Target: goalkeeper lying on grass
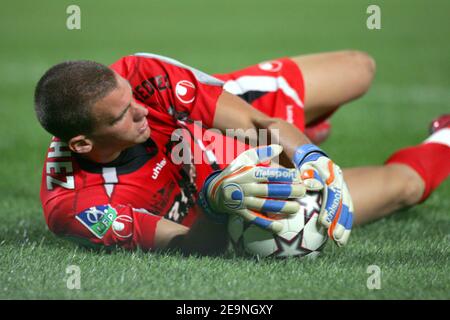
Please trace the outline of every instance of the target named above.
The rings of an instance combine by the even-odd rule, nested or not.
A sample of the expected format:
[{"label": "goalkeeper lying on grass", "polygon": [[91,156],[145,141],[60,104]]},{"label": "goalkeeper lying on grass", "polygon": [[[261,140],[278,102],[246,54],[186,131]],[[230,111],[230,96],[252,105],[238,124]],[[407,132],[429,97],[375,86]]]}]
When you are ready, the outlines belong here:
[{"label": "goalkeeper lying on grass", "polygon": [[[447,117],[440,120],[434,133],[424,143],[394,153],[383,166],[341,170],[326,153],[316,146],[327,135],[327,118],[341,105],[362,95],[370,86],[375,67],[372,59],[362,52],[337,52],[268,61],[239,71],[213,77],[168,58],[150,54],[138,54],[121,58],[109,67],[94,62],[82,61],[63,62],[49,69],[40,80],[35,90],[35,108],[39,122],[53,137],[43,171],[41,198],[47,224],[54,233],[85,245],[150,249],[177,248],[188,253],[193,252],[208,254],[222,252],[227,246],[227,233],[224,223],[229,212],[236,212],[261,227],[277,232],[279,228],[277,221],[268,218],[264,213],[292,214],[298,211],[298,203],[292,199],[303,196],[306,189],[323,190],[326,198],[318,220],[328,229],[329,236],[340,246],[347,244],[353,223],[361,224],[384,216],[404,207],[421,203],[450,173],[450,130]],[[244,142],[208,129],[215,128],[225,133],[227,129],[249,130],[252,142],[270,139],[276,133],[280,141],[267,147],[252,148]],[[269,167],[267,161],[279,156],[280,163],[287,168]],[[235,209],[227,200],[241,197],[243,206]]]}]

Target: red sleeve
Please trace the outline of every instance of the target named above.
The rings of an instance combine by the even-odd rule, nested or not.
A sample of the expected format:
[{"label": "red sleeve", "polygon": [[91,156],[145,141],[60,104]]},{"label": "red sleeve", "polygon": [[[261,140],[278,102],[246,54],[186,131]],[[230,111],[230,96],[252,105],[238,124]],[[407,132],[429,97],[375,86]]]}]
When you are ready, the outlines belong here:
[{"label": "red sleeve", "polygon": [[174,119],[183,120],[187,118],[201,122],[208,127],[212,127],[217,101],[223,90],[223,82],[220,80],[172,59],[152,54],[137,54],[132,56],[125,56],[110,66],[111,68],[129,81],[132,87],[135,98],[143,103],[152,110],[149,117],[153,117],[166,124],[176,125]]},{"label": "red sleeve", "polygon": [[68,150],[67,144],[58,139],[53,138],[43,170],[40,196],[47,225],[52,232],[59,236],[69,238],[85,245],[118,246],[128,249],[134,249],[138,247],[147,250],[153,249],[157,223],[162,218],[142,209],[135,209],[131,205],[114,202],[110,202],[104,191],[103,183],[95,184],[85,187],[86,174],[81,171]]},{"label": "red sleeve", "polygon": [[154,242],[157,224],[162,217],[154,215],[142,209],[137,209],[133,208],[129,205],[125,205],[98,201],[92,201],[91,206],[74,211],[74,198],[72,194],[67,194],[62,197],[55,198],[44,205],[44,210],[49,228],[53,232],[58,235],[86,246],[120,247],[131,250],[138,248],[146,251],[154,249]]}]

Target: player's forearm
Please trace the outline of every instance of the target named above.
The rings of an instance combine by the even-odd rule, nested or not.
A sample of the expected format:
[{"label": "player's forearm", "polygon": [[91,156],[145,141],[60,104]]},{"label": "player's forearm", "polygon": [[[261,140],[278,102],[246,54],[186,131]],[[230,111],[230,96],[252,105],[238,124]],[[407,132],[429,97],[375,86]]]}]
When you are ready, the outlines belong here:
[{"label": "player's forearm", "polygon": [[175,236],[170,242],[167,248],[177,249],[186,254],[192,254],[211,255],[223,253],[226,249],[228,244],[228,235],[226,225],[222,225],[214,223],[209,220],[205,216],[201,215],[190,229],[186,233]]},{"label": "player's forearm", "polygon": [[[311,143],[309,139],[297,128],[293,125],[280,119],[272,118],[266,119],[258,119],[253,121],[255,126],[258,130],[258,135],[268,135],[268,137],[260,137],[260,140],[268,139],[269,143],[275,143],[283,146],[283,153],[280,157],[280,164],[286,167],[292,167],[292,160],[296,149],[301,145]],[[259,130],[261,129],[267,129],[265,130]]]},{"label": "player's forearm", "polygon": [[242,99],[224,91],[217,103],[216,112],[214,119],[214,128],[221,130],[224,134],[228,134],[227,130],[234,129],[233,134],[241,141],[246,142],[255,147],[259,145],[265,145],[273,143],[282,144],[284,152],[280,158],[280,163],[288,167],[292,167],[291,160],[297,147],[310,142],[308,138],[295,126],[281,119],[270,117],[254,108]]}]

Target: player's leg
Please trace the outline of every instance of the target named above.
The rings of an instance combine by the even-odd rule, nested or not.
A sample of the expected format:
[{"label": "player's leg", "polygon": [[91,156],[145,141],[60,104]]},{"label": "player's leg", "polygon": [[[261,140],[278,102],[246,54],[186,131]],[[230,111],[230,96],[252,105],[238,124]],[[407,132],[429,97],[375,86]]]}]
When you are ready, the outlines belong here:
[{"label": "player's leg", "polygon": [[402,149],[394,153],[386,162],[385,166],[356,168],[344,170],[344,176],[354,203],[355,223],[359,224],[368,222],[385,216],[401,208],[408,207],[424,201],[450,174],[450,116],[446,115],[433,122],[433,126],[442,127],[435,131],[422,144]]},{"label": "player's leg", "polygon": [[296,56],[291,58],[299,67],[303,75],[305,88],[305,95],[304,108],[306,125],[325,119],[340,106],[361,96],[368,90],[370,86],[375,73],[375,64],[374,59],[364,52],[358,51],[340,51],[334,52]]},{"label": "player's leg", "polygon": [[324,120],[341,105],[362,95],[368,90],[375,72],[375,64],[373,59],[365,53],[357,51],[342,51],[336,52],[306,55],[269,61],[226,74],[216,74],[215,76],[225,81],[225,90],[239,96],[261,112],[271,117],[282,119],[293,124],[306,134],[312,142],[318,144],[326,139],[330,131],[330,124]]},{"label": "player's leg", "polygon": [[353,200],[354,208],[354,224],[362,224],[379,219],[397,210],[417,204],[420,200],[423,194],[425,186],[423,181],[419,175],[408,166],[400,164],[392,164],[390,165],[344,169],[344,176]]}]

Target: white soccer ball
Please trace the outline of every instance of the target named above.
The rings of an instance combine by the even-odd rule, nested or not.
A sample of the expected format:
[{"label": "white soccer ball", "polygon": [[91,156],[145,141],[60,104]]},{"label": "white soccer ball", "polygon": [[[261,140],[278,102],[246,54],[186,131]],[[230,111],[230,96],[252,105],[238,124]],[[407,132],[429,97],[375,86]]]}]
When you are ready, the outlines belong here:
[{"label": "white soccer ball", "polygon": [[296,200],[300,203],[301,207],[298,213],[279,220],[283,225],[282,231],[278,234],[267,231],[253,224],[247,222],[241,217],[237,215],[231,215],[228,224],[228,230],[233,247],[238,254],[242,254],[261,257],[271,257],[282,258],[294,256],[297,257],[317,257],[325,245],[328,237],[325,228],[319,225],[317,221],[322,201],[322,196],[321,192],[308,192],[303,198]]}]

